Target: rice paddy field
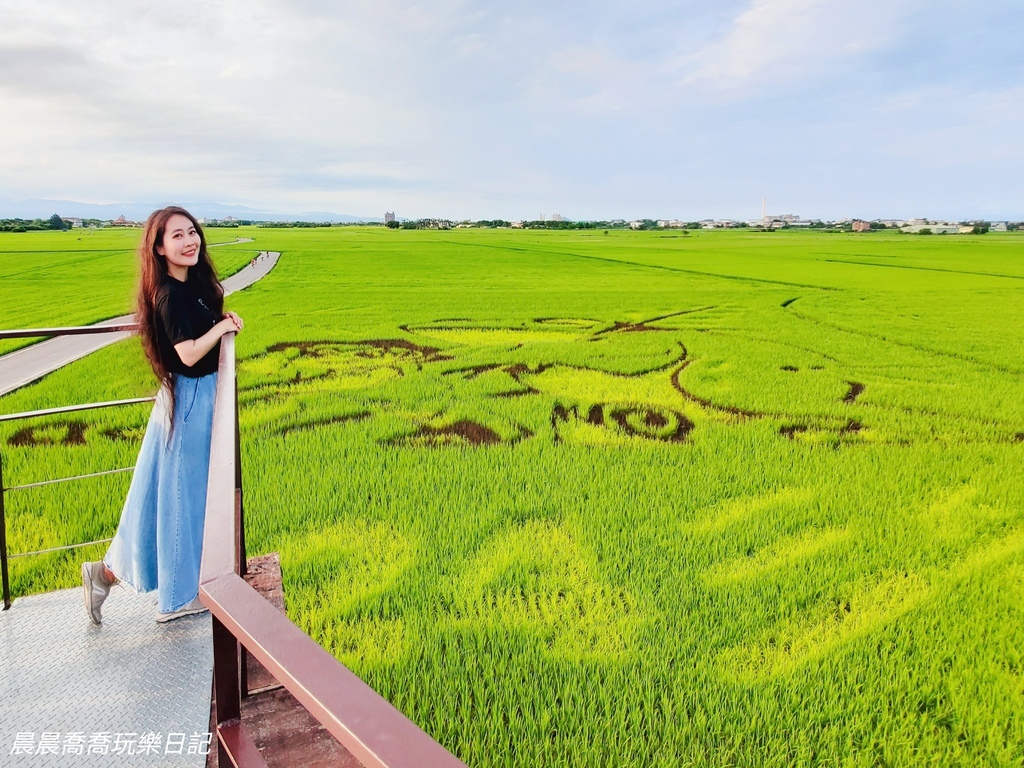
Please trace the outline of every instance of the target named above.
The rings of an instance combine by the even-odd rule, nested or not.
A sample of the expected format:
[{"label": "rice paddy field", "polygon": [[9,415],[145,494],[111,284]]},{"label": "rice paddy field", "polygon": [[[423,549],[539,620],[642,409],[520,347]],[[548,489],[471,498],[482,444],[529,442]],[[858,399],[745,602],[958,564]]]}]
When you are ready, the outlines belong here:
[{"label": "rice paddy field", "polygon": [[[472,766],[1024,766],[1024,235],[928,237],[875,233],[432,231],[335,228],[230,230],[256,241],[215,249],[225,274],[263,249],[283,252],[273,273],[227,302],[247,323],[237,342],[249,553],[280,552],[290,618],[450,750]],[[0,327],[60,325],[94,320],[129,310],[136,231],[93,234],[104,254],[87,256],[73,233],[0,234]],[[136,406],[0,426],[0,450],[6,486],[133,464],[149,408]],[[8,493],[8,538],[13,552],[110,537],[129,481],[125,474]],[[104,349],[0,400],[0,412],[151,394],[155,385],[135,340]],[[15,594],[76,585],[80,559],[99,559],[103,546],[13,561]]]}]

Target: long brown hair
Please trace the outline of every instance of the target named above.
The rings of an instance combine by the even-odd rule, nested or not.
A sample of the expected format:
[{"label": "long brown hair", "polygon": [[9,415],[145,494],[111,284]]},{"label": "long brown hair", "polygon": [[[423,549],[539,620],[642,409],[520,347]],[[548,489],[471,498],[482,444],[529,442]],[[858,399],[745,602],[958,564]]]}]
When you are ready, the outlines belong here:
[{"label": "long brown hair", "polygon": [[189,219],[199,235],[201,241],[198,262],[188,269],[188,284],[215,314],[221,316],[223,308],[223,288],[220,283],[214,266],[209,256],[205,236],[199,222],[186,210],[177,206],[170,206],[154,212],[148,217],[138,249],[140,268],[140,277],[136,299],[136,319],[144,351],[155,375],[170,395],[170,417],[173,425],[174,403],[174,389],[170,366],[172,361],[166,359],[159,341],[159,318],[156,311],[156,300],[160,287],[169,278],[166,258],[158,253],[157,246],[162,247],[167,222],[174,215],[182,215]]}]

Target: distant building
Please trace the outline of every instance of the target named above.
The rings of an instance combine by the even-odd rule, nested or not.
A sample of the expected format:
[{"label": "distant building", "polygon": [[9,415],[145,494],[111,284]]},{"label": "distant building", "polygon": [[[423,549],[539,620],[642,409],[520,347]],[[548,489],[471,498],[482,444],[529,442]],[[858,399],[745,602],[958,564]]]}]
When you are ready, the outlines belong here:
[{"label": "distant building", "polygon": [[902,228],[901,231],[911,234],[918,234],[924,230],[928,230],[935,234],[958,234],[960,230],[960,224],[936,223],[926,223],[922,224],[911,224]]},{"label": "distant building", "polygon": [[122,214],[116,219],[111,222],[111,226],[128,227],[135,226],[135,222],[130,221]]},{"label": "distant building", "polygon": [[795,214],[788,213],[786,214],[764,214],[762,219],[756,224],[766,229],[780,229],[798,222],[802,221],[799,216]]},{"label": "distant building", "polygon": [[396,222],[395,213],[393,212],[386,212],[384,215],[384,224],[392,223]]},{"label": "distant building", "polygon": [[865,232],[870,231],[871,227],[870,222],[865,221],[857,219],[852,222],[852,231],[857,232]]},{"label": "distant building", "polygon": [[550,220],[553,222],[562,222],[566,220],[562,215],[557,213],[552,213]]},{"label": "distant building", "polygon": [[993,222],[990,226],[990,232],[1008,232],[1007,222]]}]

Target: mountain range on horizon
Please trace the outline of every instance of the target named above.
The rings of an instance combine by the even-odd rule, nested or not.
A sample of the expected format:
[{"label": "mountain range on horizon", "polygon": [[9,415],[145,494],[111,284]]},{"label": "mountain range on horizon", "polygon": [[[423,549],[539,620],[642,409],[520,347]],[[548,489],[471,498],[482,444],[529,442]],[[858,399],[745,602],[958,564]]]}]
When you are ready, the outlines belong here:
[{"label": "mountain range on horizon", "polygon": [[181,205],[198,218],[209,219],[222,219],[229,216],[239,219],[262,221],[307,221],[340,223],[381,222],[383,217],[369,217],[320,211],[289,213],[257,209],[239,205],[227,205],[206,201],[189,201],[154,203],[118,203],[104,204],[84,203],[76,201],[32,198],[20,200],[0,200],[0,218],[45,219],[56,213],[64,218],[88,218],[106,220],[113,220],[123,215],[129,220],[144,221],[151,212],[166,205],[174,204]]}]

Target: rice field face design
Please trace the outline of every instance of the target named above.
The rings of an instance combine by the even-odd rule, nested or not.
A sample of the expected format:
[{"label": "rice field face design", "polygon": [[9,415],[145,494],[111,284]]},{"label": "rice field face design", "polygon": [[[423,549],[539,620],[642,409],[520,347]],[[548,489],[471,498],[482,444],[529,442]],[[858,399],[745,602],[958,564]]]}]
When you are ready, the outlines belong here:
[{"label": "rice field face design", "polygon": [[[273,275],[228,301],[247,321],[237,343],[249,550],[281,552],[289,613],[297,623],[440,741],[471,765],[1019,765],[1024,753],[1024,591],[1024,353],[1023,238],[1014,234],[960,239],[713,231],[670,240],[651,233],[454,231],[420,232],[335,227],[322,230],[249,230],[250,248],[284,253]],[[10,425],[0,431],[6,486],[132,464],[149,411],[144,406]],[[8,526],[12,552],[111,536],[129,476],[113,476],[8,494]],[[152,393],[152,383],[136,341],[108,348],[0,401],[1,412]],[[13,561],[15,592],[74,586],[78,560],[102,555],[99,549]],[[12,270],[13,251],[34,248],[41,283],[59,285],[66,242],[0,238],[0,275]]]}]

